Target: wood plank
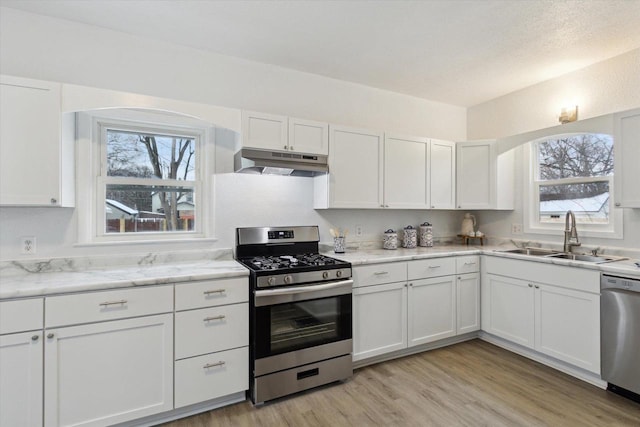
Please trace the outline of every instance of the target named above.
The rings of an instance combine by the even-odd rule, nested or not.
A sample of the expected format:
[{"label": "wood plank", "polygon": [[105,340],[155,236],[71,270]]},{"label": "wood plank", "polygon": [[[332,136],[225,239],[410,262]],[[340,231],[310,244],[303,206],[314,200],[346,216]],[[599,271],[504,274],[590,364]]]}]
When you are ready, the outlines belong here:
[{"label": "wood plank", "polygon": [[633,402],[481,340],[475,340],[358,369],[350,380],[274,401],[255,408],[248,401],[166,424],[165,427],[297,426],[389,426],[393,425],[476,426],[480,425],[499,426],[636,426],[640,425],[640,404]]}]

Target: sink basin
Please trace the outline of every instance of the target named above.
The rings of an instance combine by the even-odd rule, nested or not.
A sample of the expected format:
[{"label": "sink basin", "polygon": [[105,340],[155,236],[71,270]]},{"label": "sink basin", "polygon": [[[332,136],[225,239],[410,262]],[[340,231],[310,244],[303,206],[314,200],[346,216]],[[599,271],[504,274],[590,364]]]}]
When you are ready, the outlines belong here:
[{"label": "sink basin", "polygon": [[502,251],[500,252],[519,254],[537,256],[546,256],[556,254],[559,252],[552,250],[548,249],[536,248],[527,247],[525,248],[521,248],[509,250]]},{"label": "sink basin", "polygon": [[603,263],[612,262],[620,260],[627,259],[622,257],[600,256],[596,256],[584,254],[562,253],[557,253],[555,254],[547,255],[547,257],[552,258],[564,259],[595,263]]}]

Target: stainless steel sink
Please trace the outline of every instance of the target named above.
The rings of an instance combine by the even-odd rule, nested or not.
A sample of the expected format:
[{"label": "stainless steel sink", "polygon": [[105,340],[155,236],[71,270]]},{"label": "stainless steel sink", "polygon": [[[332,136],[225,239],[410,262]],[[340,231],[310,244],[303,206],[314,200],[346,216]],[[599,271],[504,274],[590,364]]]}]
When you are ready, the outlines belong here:
[{"label": "stainless steel sink", "polygon": [[509,250],[502,251],[500,252],[519,254],[535,256],[545,256],[559,253],[558,252],[550,249],[535,248],[529,247],[524,247],[526,248],[521,248]]},{"label": "stainless steel sink", "polygon": [[587,262],[596,263],[598,264],[617,261],[627,259],[623,257],[601,256],[596,256],[584,254],[562,253],[547,255],[548,258],[554,258],[572,260]]}]

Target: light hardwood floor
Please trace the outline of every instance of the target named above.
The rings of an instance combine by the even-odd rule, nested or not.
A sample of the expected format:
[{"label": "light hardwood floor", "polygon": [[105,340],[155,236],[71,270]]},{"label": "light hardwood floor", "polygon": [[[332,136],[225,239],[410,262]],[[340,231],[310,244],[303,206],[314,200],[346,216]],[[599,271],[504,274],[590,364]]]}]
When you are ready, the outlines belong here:
[{"label": "light hardwood floor", "polygon": [[640,426],[640,405],[483,341],[474,340],[468,342],[358,369],[349,381],[278,400],[256,408],[245,402],[169,423],[163,427],[265,426],[488,426]]}]

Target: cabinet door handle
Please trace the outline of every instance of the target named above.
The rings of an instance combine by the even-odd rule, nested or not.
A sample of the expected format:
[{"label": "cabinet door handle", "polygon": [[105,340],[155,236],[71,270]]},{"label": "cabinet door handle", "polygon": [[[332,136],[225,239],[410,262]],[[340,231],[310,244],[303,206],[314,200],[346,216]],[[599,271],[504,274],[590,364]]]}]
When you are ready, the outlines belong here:
[{"label": "cabinet door handle", "polygon": [[288,146],[286,145],[285,144],[283,148],[286,150],[288,149]]},{"label": "cabinet door handle", "polygon": [[217,289],[215,290],[211,290],[205,291],[202,293],[206,296],[210,296],[212,294],[219,293],[221,294],[226,292],[226,289]]},{"label": "cabinet door handle", "polygon": [[374,275],[384,275],[388,274],[388,271],[381,271],[377,272],[374,272]]},{"label": "cabinet door handle", "polygon": [[38,341],[39,339],[39,335],[33,335],[31,338],[32,341]]},{"label": "cabinet door handle", "polygon": [[620,202],[616,202],[615,205],[616,207],[620,207],[621,205],[621,203]]},{"label": "cabinet door handle", "polygon": [[47,333],[47,338],[50,339],[54,338],[55,334],[54,336],[54,333],[49,333],[48,335]]},{"label": "cabinet door handle", "polygon": [[124,300],[112,301],[107,301],[99,304],[99,306],[108,307],[106,306],[115,305],[122,305],[127,304],[128,301],[123,299]]},{"label": "cabinet door handle", "polygon": [[294,147],[292,146],[290,146],[289,149],[290,151],[294,151]]},{"label": "cabinet door handle", "polygon": [[540,285],[538,285],[533,286],[537,289],[541,288],[538,286]]},{"label": "cabinet door handle", "polygon": [[225,365],[227,363],[224,361],[220,361],[216,363],[208,363],[203,366],[203,369],[207,369],[211,368]]},{"label": "cabinet door handle", "polygon": [[226,316],[224,315],[218,315],[220,316],[207,317],[202,320],[205,322],[207,322],[217,320],[222,320],[226,318]]},{"label": "cabinet door handle", "polygon": [[53,205],[57,204],[57,199],[55,198],[51,198],[50,201],[51,204]]},{"label": "cabinet door handle", "polygon": [[528,287],[532,288],[530,287],[533,287],[533,285],[529,283],[528,286]]}]

